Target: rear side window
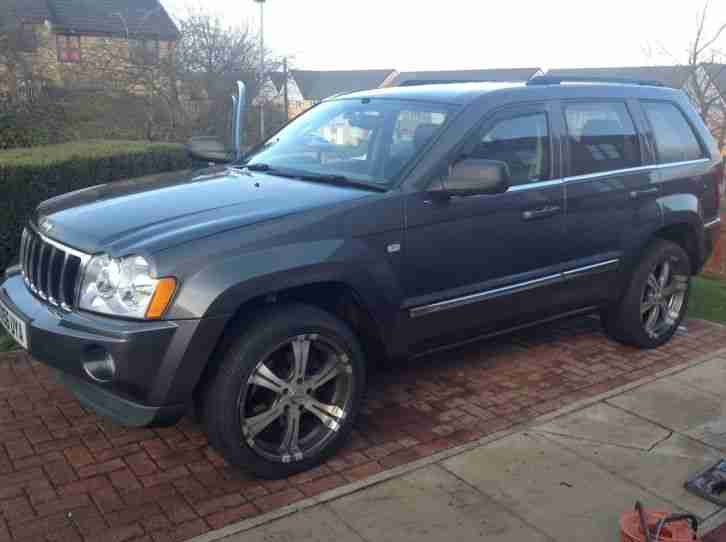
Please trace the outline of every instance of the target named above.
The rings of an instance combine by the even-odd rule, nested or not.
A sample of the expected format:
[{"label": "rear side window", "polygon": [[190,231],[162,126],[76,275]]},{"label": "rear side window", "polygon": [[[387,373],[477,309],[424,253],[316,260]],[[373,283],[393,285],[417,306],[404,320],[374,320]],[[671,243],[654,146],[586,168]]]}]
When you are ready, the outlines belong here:
[{"label": "rear side window", "polygon": [[469,157],[506,162],[509,168],[511,184],[518,185],[530,183],[548,179],[550,168],[550,145],[547,115],[543,113],[521,114],[499,119],[479,134],[477,143]]},{"label": "rear side window", "polygon": [[705,157],[700,144],[690,125],[679,108],[669,102],[643,102],[644,110],[653,130],[659,163],[670,163],[695,160]]},{"label": "rear side window", "polygon": [[565,112],[569,142],[571,166],[571,175],[575,176],[637,167],[641,165],[641,157],[639,139],[632,119],[625,104],[618,102],[569,103],[565,108]]}]

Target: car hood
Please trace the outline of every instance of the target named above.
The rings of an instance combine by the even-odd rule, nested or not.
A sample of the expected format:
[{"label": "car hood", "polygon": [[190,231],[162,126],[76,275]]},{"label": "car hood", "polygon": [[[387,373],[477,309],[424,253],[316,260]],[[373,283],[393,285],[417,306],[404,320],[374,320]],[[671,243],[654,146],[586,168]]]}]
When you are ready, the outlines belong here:
[{"label": "car hood", "polygon": [[62,243],[88,253],[106,252],[115,256],[137,253],[152,253],[169,247],[216,233],[370,195],[366,190],[291,179],[226,167],[193,172],[187,174],[171,173],[96,186],[50,199],[39,206],[34,219],[41,233]]}]

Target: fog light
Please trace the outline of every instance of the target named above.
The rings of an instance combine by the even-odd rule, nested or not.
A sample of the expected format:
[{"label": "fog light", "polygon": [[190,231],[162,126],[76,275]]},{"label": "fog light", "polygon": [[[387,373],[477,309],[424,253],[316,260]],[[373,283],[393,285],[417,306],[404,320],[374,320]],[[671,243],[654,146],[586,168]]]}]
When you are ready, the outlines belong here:
[{"label": "fog light", "polygon": [[86,351],[84,355],[83,368],[87,375],[92,379],[100,383],[107,383],[113,380],[116,372],[116,367],[112,356],[104,349],[97,346]]}]

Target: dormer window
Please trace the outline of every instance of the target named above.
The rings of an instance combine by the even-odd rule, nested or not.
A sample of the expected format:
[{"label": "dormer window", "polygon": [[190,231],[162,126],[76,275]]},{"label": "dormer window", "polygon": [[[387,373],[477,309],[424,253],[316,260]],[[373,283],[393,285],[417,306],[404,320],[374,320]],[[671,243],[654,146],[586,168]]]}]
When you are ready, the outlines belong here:
[{"label": "dormer window", "polygon": [[77,63],[81,61],[81,37],[73,35],[57,35],[58,60],[61,62],[72,63]]}]

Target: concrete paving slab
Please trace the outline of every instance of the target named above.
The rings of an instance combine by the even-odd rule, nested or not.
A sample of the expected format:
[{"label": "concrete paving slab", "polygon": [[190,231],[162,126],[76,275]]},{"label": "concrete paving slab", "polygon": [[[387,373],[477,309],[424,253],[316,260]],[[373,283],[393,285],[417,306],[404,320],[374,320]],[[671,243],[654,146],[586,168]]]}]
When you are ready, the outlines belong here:
[{"label": "concrete paving slab", "polygon": [[260,526],[250,531],[244,532],[224,538],[224,542],[358,542],[366,542],[325,506],[321,505],[286,517],[272,523]]},{"label": "concrete paving slab", "polygon": [[545,433],[547,438],[617,474],[617,476],[629,480],[642,487],[648,488],[651,492],[704,519],[720,509],[718,506],[689,493],[682,486],[689,476],[697,473],[714,463],[719,457],[719,452],[677,433],[672,433],[667,439],[656,445],[649,451],[598,443]]},{"label": "concrete paving slab", "polygon": [[440,467],[433,465],[404,476],[367,489],[332,502],[328,506],[342,519],[366,540],[380,542],[440,542],[444,540],[459,540],[463,541],[485,539],[489,542],[544,541],[549,539],[531,527],[486,496],[477,491]]},{"label": "concrete paving slab", "polygon": [[726,359],[718,358],[676,374],[674,378],[694,387],[721,397],[726,397]]},{"label": "concrete paving slab", "polygon": [[611,542],[618,539],[618,520],[621,513],[633,506],[636,500],[641,500],[648,507],[670,510],[675,508],[661,499],[648,494],[634,485],[615,476],[590,461],[581,458],[571,451],[539,435],[528,433],[521,433],[445,461],[443,466],[461,478],[475,485],[478,489],[559,541]]},{"label": "concrete paving slab", "polygon": [[722,418],[716,418],[685,431],[685,434],[708,445],[718,449],[723,453],[726,453],[726,419]]},{"label": "concrete paving slab", "polygon": [[707,392],[694,388],[675,378],[669,378],[656,381],[619,396],[609,399],[608,403],[624,409],[641,417],[650,420],[675,431],[684,432],[721,418],[726,414],[726,406],[723,400]]},{"label": "concrete paving slab", "polygon": [[648,450],[656,444],[669,436],[670,431],[618,408],[604,403],[599,403],[588,408],[554,420],[538,427],[538,432],[545,432],[559,435],[575,437],[592,441]]}]

